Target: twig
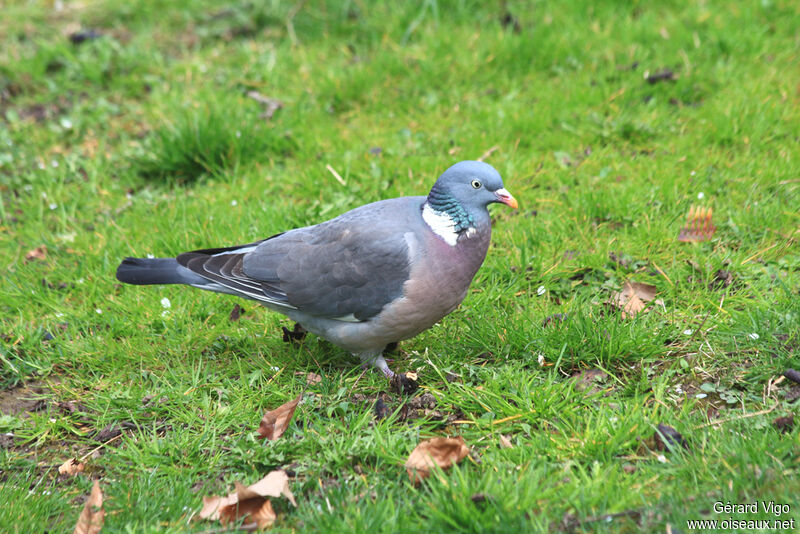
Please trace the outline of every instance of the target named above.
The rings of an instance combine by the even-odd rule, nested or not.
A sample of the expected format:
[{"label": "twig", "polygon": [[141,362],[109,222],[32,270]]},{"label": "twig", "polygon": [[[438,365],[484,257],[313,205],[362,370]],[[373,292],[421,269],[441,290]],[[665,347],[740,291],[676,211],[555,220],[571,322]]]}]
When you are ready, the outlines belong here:
[{"label": "twig", "polygon": [[499,145],[494,145],[482,154],[477,160],[482,162],[483,161],[487,158],[489,157],[496,151],[500,148]]},{"label": "twig", "polygon": [[757,252],[751,256],[742,261],[740,265],[743,265],[758,257],[768,251],[777,246],[778,246],[778,242],[762,250]]},{"label": "twig", "polygon": [[346,182],[344,180],[330,164],[326,164],[326,168],[334,177],[341,185],[346,186]]},{"label": "twig", "polygon": [[700,324],[692,334],[689,339],[690,342],[693,338],[694,338],[697,333],[702,331],[702,328],[710,315],[711,312],[708,312],[702,320]]},{"label": "twig", "polygon": [[753,417],[770,413],[778,407],[780,403],[776,402],[776,404],[769,409],[761,410],[757,412],[753,412],[746,414],[739,415],[734,417],[719,420],[706,423],[693,427],[693,430],[704,428],[709,426],[718,425],[729,422]]},{"label": "twig", "polygon": [[291,41],[294,46],[297,46],[299,43],[294,27],[293,22],[294,18],[304,5],[306,0],[301,0],[292,8],[288,14],[286,21],[287,32],[288,32]]},{"label": "twig", "polygon": [[658,272],[668,281],[670,285],[674,285],[674,284],[665,272],[653,261],[651,261],[651,263]]},{"label": "twig", "polygon": [[350,388],[351,393],[353,391],[360,380],[364,375],[368,369],[369,368],[365,367],[362,370],[361,374],[358,376],[356,380]]},{"label": "twig", "polygon": [[265,120],[270,120],[278,109],[282,109],[283,104],[280,100],[267,97],[255,90],[247,91],[247,96],[264,106],[264,112],[259,117]]},{"label": "twig", "polygon": [[80,458],[78,461],[81,462],[85,461],[87,458],[95,452],[106,446],[110,443],[122,437],[123,433],[121,433],[102,443],[97,447],[91,450]]}]

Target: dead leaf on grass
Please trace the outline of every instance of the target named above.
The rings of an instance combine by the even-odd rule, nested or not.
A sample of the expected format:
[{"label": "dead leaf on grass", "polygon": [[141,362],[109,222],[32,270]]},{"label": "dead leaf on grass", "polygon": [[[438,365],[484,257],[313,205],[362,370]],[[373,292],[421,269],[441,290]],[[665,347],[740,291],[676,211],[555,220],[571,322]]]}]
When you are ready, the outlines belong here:
[{"label": "dead leaf on grass", "polygon": [[288,427],[297,406],[302,397],[302,393],[293,400],[273,410],[266,412],[261,421],[258,430],[258,434],[262,439],[275,440],[282,436],[285,431]]},{"label": "dead leaf on grass", "polygon": [[316,373],[310,372],[305,375],[307,385],[314,385],[318,384],[322,382],[322,376]]},{"label": "dead leaf on grass", "polygon": [[46,245],[41,245],[29,251],[25,256],[25,261],[28,262],[35,260],[42,260],[46,259],[47,255],[47,249]]},{"label": "dead leaf on grass", "polygon": [[783,417],[779,417],[773,421],[773,425],[776,429],[782,433],[786,433],[791,432],[794,426],[794,416],[795,415],[791,414]]},{"label": "dead leaf on grass", "polygon": [[256,101],[264,107],[264,112],[259,117],[267,121],[271,119],[277,110],[283,108],[283,101],[268,97],[256,91],[252,90],[247,93],[248,97]]},{"label": "dead leaf on grass", "polygon": [[439,437],[427,440],[420,443],[411,453],[405,464],[407,471],[412,482],[416,485],[429,476],[431,467],[437,466],[445,470],[452,465],[459,462],[469,454],[469,449],[461,436],[454,438]]},{"label": "dead leaf on grass", "polygon": [[691,205],[687,217],[687,223],[679,232],[678,240],[684,242],[692,242],[707,241],[711,239],[715,233],[716,229],[712,221],[713,209],[711,208],[696,207]]},{"label": "dead leaf on grass", "polygon": [[574,373],[571,378],[575,380],[575,389],[579,391],[586,392],[590,395],[594,395],[603,391],[603,383],[609,379],[609,375],[604,370],[592,368],[593,369],[587,369]]},{"label": "dead leaf on grass", "polygon": [[238,304],[235,304],[229,315],[229,320],[232,322],[238,321],[240,318],[242,313],[244,313],[244,309]]},{"label": "dead leaf on grass", "polygon": [[514,447],[510,440],[504,435],[500,434],[499,438],[500,446],[501,449],[507,449],[512,448]]},{"label": "dead leaf on grass", "polygon": [[622,309],[622,315],[623,319],[633,317],[643,311],[648,311],[646,302],[652,301],[654,299],[657,287],[644,283],[626,281],[621,291],[612,294],[612,303]]},{"label": "dead leaf on grass", "polygon": [[676,449],[678,446],[689,450],[689,444],[685,437],[672,427],[660,422],[654,435],[655,445],[659,451],[670,450]]},{"label": "dead leaf on grass", "polygon": [[84,471],[85,467],[84,463],[80,462],[73,458],[71,458],[66,461],[58,468],[58,472],[63,475],[73,476]]},{"label": "dead leaf on grass", "polygon": [[99,484],[99,480],[95,480],[89,497],[86,502],[75,527],[73,534],[99,534],[102,528],[104,523],[103,497]]},{"label": "dead leaf on grass", "polygon": [[235,491],[227,496],[221,496],[203,497],[203,507],[197,516],[201,519],[212,520],[219,520],[223,525],[244,519],[244,524],[249,525],[254,524],[259,529],[271,526],[277,517],[268,498],[284,496],[296,507],[296,501],[289,487],[288,476],[284,470],[271,471],[267,476],[255,483],[246,487],[239,482],[235,482]]}]

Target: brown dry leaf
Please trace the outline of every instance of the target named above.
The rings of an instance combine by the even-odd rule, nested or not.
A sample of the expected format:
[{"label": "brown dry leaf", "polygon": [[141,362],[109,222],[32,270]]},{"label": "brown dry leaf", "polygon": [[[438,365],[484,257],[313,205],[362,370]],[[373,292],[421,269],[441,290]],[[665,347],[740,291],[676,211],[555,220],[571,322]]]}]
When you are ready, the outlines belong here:
[{"label": "brown dry leaf", "polygon": [[63,475],[73,476],[83,471],[85,467],[85,464],[74,459],[71,458],[66,461],[58,468],[58,472]]},{"label": "brown dry leaf", "polygon": [[643,283],[626,281],[621,291],[612,294],[612,303],[623,310],[622,315],[623,318],[635,317],[639,312],[646,311],[647,306],[645,303],[653,300],[656,292],[656,287],[652,285]]},{"label": "brown dry leaf", "polygon": [[255,525],[259,529],[270,528],[277,518],[271,504],[270,500],[262,498],[253,498],[228,507],[220,514],[220,522],[224,525],[244,518],[243,526]]},{"label": "brown dry leaf", "polygon": [[47,255],[47,249],[46,245],[41,245],[29,251],[25,256],[25,261],[28,262],[35,260],[42,260],[46,259]]},{"label": "brown dry leaf", "polygon": [[419,483],[430,474],[430,469],[435,465],[443,469],[447,469],[452,465],[459,462],[469,454],[469,450],[462,437],[452,438],[439,437],[421,442],[411,453],[405,465],[410,478],[415,485]]},{"label": "brown dry leaf", "polygon": [[245,524],[254,524],[259,528],[270,527],[277,517],[267,497],[276,497],[285,496],[295,507],[297,505],[288,483],[288,475],[282,470],[270,472],[267,476],[254,484],[246,487],[240,483],[235,483],[236,491],[224,497],[216,496],[203,498],[203,507],[198,515],[200,519],[219,520],[223,524],[244,519]]},{"label": "brown dry leaf", "polygon": [[500,444],[500,448],[505,449],[512,448],[514,447],[510,440],[505,436],[501,434],[500,433],[499,440]]},{"label": "brown dry leaf", "polygon": [[264,106],[265,110],[259,117],[265,120],[270,120],[278,109],[283,108],[283,101],[268,97],[256,91],[252,90],[247,93],[248,97],[253,99]]},{"label": "brown dry leaf", "polygon": [[306,381],[308,385],[313,385],[321,383],[322,380],[322,376],[318,374],[312,372],[308,372],[306,376]]},{"label": "brown dry leaf", "polygon": [[85,504],[76,524],[73,534],[99,534],[103,526],[105,513],[102,507],[103,501],[103,496],[99,484],[99,480],[95,480],[89,497]]},{"label": "brown dry leaf", "polygon": [[270,501],[267,499],[264,503],[255,513],[251,514],[251,517],[258,526],[260,528],[266,528],[271,526],[277,518]]},{"label": "brown dry leaf", "polygon": [[302,397],[302,393],[293,400],[271,411],[266,412],[261,421],[257,432],[262,439],[276,440],[286,431],[297,406]]},{"label": "brown dry leaf", "polygon": [[678,240],[682,242],[697,242],[710,240],[714,235],[716,228],[713,223],[713,208],[696,207],[693,204],[688,212],[686,225],[679,232]]}]

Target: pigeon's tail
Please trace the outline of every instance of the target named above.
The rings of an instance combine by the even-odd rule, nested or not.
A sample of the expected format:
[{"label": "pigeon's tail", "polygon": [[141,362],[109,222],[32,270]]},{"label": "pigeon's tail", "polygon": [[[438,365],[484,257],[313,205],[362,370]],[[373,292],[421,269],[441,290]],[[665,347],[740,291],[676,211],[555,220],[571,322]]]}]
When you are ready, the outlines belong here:
[{"label": "pigeon's tail", "polygon": [[192,272],[179,264],[175,258],[135,258],[129,257],[124,259],[118,267],[116,273],[116,277],[119,281],[130,284],[139,285],[166,284],[185,284],[200,287],[209,284],[208,280]]}]

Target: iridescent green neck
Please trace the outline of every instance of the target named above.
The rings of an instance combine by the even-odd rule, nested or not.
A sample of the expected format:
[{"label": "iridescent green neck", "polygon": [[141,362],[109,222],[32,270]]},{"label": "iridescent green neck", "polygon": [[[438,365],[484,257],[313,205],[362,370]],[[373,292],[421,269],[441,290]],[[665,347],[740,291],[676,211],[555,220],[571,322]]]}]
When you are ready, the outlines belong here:
[{"label": "iridescent green neck", "polygon": [[448,194],[440,191],[434,186],[427,198],[428,203],[434,211],[445,213],[452,219],[455,225],[453,231],[458,232],[466,230],[474,225],[474,220],[455,198]]}]

